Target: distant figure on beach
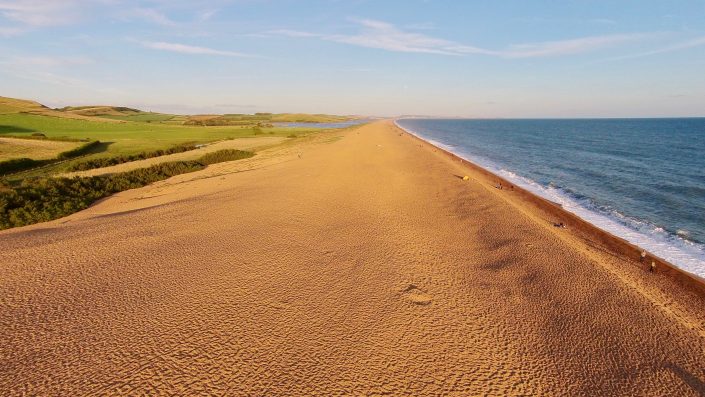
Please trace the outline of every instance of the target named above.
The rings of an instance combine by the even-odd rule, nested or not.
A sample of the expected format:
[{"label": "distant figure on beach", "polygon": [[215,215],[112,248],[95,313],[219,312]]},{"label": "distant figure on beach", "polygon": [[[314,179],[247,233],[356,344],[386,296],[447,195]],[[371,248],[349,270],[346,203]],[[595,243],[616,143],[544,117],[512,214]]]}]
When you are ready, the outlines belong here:
[{"label": "distant figure on beach", "polygon": [[643,263],[645,261],[646,257],[646,251],[642,251],[640,257],[640,262]]},{"label": "distant figure on beach", "polygon": [[565,224],[562,222],[558,223],[553,223],[554,227],[565,228]]},{"label": "distant figure on beach", "polygon": [[650,266],[649,269],[650,272],[655,272],[655,270],[656,266],[655,261],[652,261]]},{"label": "distant figure on beach", "polygon": [[503,188],[501,182],[499,184],[495,186],[496,188],[502,190]]}]

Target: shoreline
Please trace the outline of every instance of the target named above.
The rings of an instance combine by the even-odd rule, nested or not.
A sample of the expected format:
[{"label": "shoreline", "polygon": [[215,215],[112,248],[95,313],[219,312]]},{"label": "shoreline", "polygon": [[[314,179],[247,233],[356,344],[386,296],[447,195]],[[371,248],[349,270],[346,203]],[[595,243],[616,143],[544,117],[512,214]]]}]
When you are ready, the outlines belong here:
[{"label": "shoreline", "polygon": [[561,204],[552,201],[517,185],[513,182],[475,163],[431,142],[399,125],[398,119],[392,119],[394,127],[422,143],[469,167],[495,182],[515,187],[511,190],[520,195],[523,201],[532,205],[538,209],[558,218],[570,230],[580,229],[578,237],[593,243],[600,243],[605,248],[622,257],[632,265],[644,267],[652,260],[656,263],[657,273],[665,275],[681,286],[705,298],[705,278],[687,271],[652,253],[647,250],[647,258],[644,263],[639,262],[640,253],[645,250],[621,237],[611,233],[588,221],[576,214],[563,208]]},{"label": "shoreline", "polygon": [[[416,395],[692,395],[705,389],[705,298],[662,275],[630,266],[604,244],[584,243],[580,225],[563,216],[556,218],[558,208],[516,189],[494,189],[498,178],[395,127],[390,119],[341,131],[332,131],[288,141],[248,159],[222,163],[113,196],[66,218],[0,232],[0,322],[8,331],[0,334],[6,364],[0,374],[0,388],[22,394],[127,395],[159,392],[164,394],[311,395],[411,394]],[[569,224],[567,229],[552,227],[559,220]]]}]

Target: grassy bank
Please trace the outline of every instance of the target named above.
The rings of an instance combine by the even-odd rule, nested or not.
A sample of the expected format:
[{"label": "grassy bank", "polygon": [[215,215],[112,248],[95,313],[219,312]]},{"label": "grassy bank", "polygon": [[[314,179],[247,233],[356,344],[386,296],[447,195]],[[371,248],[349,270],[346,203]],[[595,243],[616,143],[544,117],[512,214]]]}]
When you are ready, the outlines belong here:
[{"label": "grassy bank", "polygon": [[160,149],[155,151],[143,152],[132,155],[120,155],[112,157],[100,157],[73,163],[67,167],[67,171],[73,172],[76,171],[83,171],[92,169],[112,166],[129,162],[151,158],[194,150],[198,148],[198,146],[193,144],[188,144],[184,145],[178,145],[164,150]]},{"label": "grassy bank", "polygon": [[144,186],[176,175],[200,170],[211,164],[253,157],[254,153],[240,150],[223,150],[207,154],[195,161],[184,161],[164,163],[123,173],[88,177],[62,178],[26,178],[15,184],[0,179],[0,229],[12,228],[51,220],[63,217],[86,208],[97,200],[118,192]]},{"label": "grassy bank", "polygon": [[98,148],[102,144],[98,141],[92,141],[70,150],[58,154],[56,158],[52,159],[37,160],[29,158],[19,158],[2,161],[0,161],[0,176],[4,176],[13,173],[31,169],[58,162],[82,156],[90,153]]}]

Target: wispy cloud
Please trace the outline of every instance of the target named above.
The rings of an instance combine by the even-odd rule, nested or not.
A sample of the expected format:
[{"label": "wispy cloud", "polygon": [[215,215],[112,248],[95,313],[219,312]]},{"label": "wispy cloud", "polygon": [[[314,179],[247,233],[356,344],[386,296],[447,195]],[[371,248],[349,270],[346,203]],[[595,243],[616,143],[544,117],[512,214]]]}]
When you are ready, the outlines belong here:
[{"label": "wispy cloud", "polygon": [[24,29],[17,27],[8,27],[2,26],[4,27],[0,27],[0,37],[10,37],[15,36],[21,34],[25,32],[25,29]]},{"label": "wispy cloud", "polygon": [[0,62],[0,72],[6,75],[21,79],[40,83],[44,85],[48,85],[65,87],[74,90],[80,90],[110,94],[115,94],[123,92],[120,88],[106,86],[105,84],[83,78],[60,74],[46,69],[52,69],[36,63],[28,64],[21,60],[17,59]]},{"label": "wispy cloud", "polygon": [[596,24],[609,25],[615,25],[618,23],[615,20],[607,18],[593,18],[595,19],[591,19],[588,21]]},{"label": "wispy cloud", "polygon": [[171,19],[165,14],[152,8],[134,8],[130,14],[133,16],[158,25],[167,26],[175,26],[176,22]]},{"label": "wispy cloud", "polygon": [[217,10],[211,9],[207,9],[209,10],[204,10],[198,13],[197,17],[197,21],[200,22],[204,22],[210,20],[217,12]]},{"label": "wispy cloud", "polygon": [[326,40],[360,46],[365,47],[382,49],[391,51],[402,52],[431,53],[449,55],[459,55],[473,53],[488,53],[488,51],[477,47],[464,45],[443,39],[432,37],[424,34],[402,30],[391,24],[374,20],[365,19],[356,21],[361,27],[361,31],[353,35],[335,35],[323,36]]},{"label": "wispy cloud", "polygon": [[696,47],[705,46],[705,36],[690,39],[682,42],[659,48],[654,50],[631,54],[627,54],[627,55],[609,58],[604,61],[622,60],[629,59],[638,58],[672,52]]},{"label": "wispy cloud", "polygon": [[54,56],[15,56],[6,61],[0,61],[0,63],[22,67],[54,67],[65,66],[88,65],[95,62],[93,59],[80,56],[52,57]]},{"label": "wispy cloud", "polygon": [[277,36],[281,36],[297,38],[311,38],[316,37],[323,38],[327,36],[315,33],[294,30],[286,29],[278,29],[276,30],[272,30],[268,31],[263,34],[254,34],[254,36],[259,37],[265,37],[273,35]]},{"label": "wispy cloud", "polygon": [[655,36],[654,34],[649,34],[638,33],[634,34],[623,34],[596,36],[565,40],[526,44],[511,45],[508,49],[501,51],[496,51],[495,54],[508,58],[524,58],[574,54],[586,52],[639,40]]},{"label": "wispy cloud", "polygon": [[0,37],[9,37],[43,28],[75,24],[89,20],[92,15],[103,19],[123,21],[130,20],[138,20],[165,27],[170,27],[182,25],[169,16],[170,11],[188,12],[194,15],[193,22],[205,22],[214,16],[217,11],[213,4],[224,4],[224,1],[186,1],[174,0],[170,1],[156,0],[143,1],[127,0],[0,0]]},{"label": "wispy cloud", "polygon": [[353,20],[361,28],[358,33],[346,35],[340,34],[331,35],[302,31],[284,29],[268,31],[267,34],[298,38],[318,38],[323,40],[370,48],[380,49],[397,52],[424,53],[458,56],[473,54],[477,54],[508,58],[523,58],[544,57],[582,53],[647,38],[654,35],[641,33],[631,34],[622,34],[595,36],[564,40],[512,45],[504,49],[495,50],[461,43],[416,32],[401,29],[394,25],[386,22],[367,19]]},{"label": "wispy cloud", "polygon": [[354,20],[362,28],[359,33],[351,35],[329,35],[296,30],[282,29],[269,31],[265,34],[283,36],[295,38],[318,38],[323,40],[348,44],[363,47],[380,49],[397,52],[427,53],[449,55],[461,55],[471,53],[488,53],[488,51],[480,48],[464,45],[418,33],[404,31],[389,23],[373,20]]},{"label": "wispy cloud", "polygon": [[45,0],[0,0],[0,16],[8,20],[14,21],[28,27],[42,27],[64,25],[74,22],[80,14],[79,7],[81,0],[63,0],[59,1]]},{"label": "wispy cloud", "polygon": [[167,51],[185,54],[199,55],[227,56],[232,57],[254,57],[251,55],[232,51],[220,50],[206,47],[194,46],[176,43],[143,41],[141,43],[144,47],[157,50]]}]

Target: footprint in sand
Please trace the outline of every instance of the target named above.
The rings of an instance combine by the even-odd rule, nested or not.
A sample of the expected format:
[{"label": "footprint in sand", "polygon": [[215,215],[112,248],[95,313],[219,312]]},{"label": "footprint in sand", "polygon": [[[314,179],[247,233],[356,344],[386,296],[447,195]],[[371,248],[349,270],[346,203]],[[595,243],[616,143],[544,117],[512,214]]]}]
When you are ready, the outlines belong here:
[{"label": "footprint in sand", "polygon": [[432,303],[432,297],[414,284],[410,284],[402,291],[403,295],[412,303],[418,305],[428,305]]}]

